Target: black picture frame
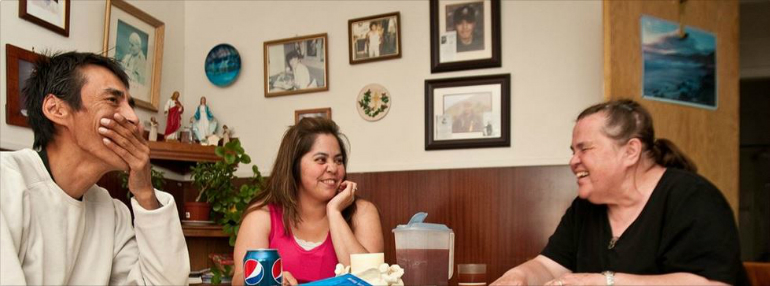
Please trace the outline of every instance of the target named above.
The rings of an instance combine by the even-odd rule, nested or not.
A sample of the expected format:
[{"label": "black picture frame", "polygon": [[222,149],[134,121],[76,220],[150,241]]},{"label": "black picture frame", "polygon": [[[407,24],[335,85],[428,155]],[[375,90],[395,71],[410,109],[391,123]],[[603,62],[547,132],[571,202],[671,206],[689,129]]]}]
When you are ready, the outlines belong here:
[{"label": "black picture frame", "polygon": [[[511,108],[510,93],[510,74],[499,74],[479,76],[426,80],[425,85],[425,150],[462,149],[471,148],[510,147],[510,112]],[[457,114],[458,110],[465,112],[470,109],[473,117],[480,119],[481,129],[473,127],[473,123],[463,125],[455,123],[464,117],[463,113]],[[441,110],[441,115],[437,114],[436,110]],[[449,132],[447,137],[447,128],[452,128]],[[485,97],[489,97],[487,106]],[[479,87],[474,91],[473,87]]]},{"label": "black picture frame", "polygon": [[[63,23],[59,24],[47,21],[43,15],[35,13],[39,13],[46,14],[51,12],[44,9],[33,9],[32,5],[40,4],[41,5],[47,5],[48,2],[42,1],[33,2],[36,4],[31,4],[32,0],[19,0],[19,17],[59,34],[65,37],[69,37],[70,25],[70,5],[71,0],[60,0],[64,11],[59,11],[56,16],[62,17]],[[53,5],[58,5],[60,1],[54,1]]]},{"label": "black picture frame", "polygon": [[[431,56],[431,73],[445,72],[476,69],[502,67],[501,30],[501,0],[482,0],[472,1],[456,4],[448,4],[441,0],[430,0],[430,34]],[[462,59],[442,60],[442,52],[445,59],[450,53],[454,59],[456,53],[442,51],[442,45],[448,45],[451,49],[451,32],[446,31],[449,24],[442,25],[439,23],[448,23],[450,19],[449,14],[454,16],[458,9],[467,13],[469,9],[462,9],[466,6],[471,6],[470,10],[477,14],[476,18],[484,24],[478,29],[478,23],[473,31],[490,28],[489,33],[483,32],[473,32],[484,35],[482,39],[484,55],[478,57],[475,51],[470,57],[466,56]],[[482,9],[472,9],[473,5],[483,5],[475,7],[489,7]],[[461,42],[455,38],[458,48]],[[484,40],[488,34],[489,41]]]},{"label": "black picture frame", "polygon": [[31,74],[33,65],[40,59],[46,56],[38,54],[10,44],[6,44],[6,117],[6,124],[23,127],[30,128],[27,121],[27,117],[23,111],[24,99],[21,93],[23,86],[23,80]]}]

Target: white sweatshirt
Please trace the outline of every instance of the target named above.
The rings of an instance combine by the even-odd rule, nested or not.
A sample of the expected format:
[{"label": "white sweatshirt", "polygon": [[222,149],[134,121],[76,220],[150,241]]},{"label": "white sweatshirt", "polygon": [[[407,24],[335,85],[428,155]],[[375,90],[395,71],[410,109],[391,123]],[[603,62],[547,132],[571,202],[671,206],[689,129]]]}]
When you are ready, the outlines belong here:
[{"label": "white sweatshirt", "polygon": [[167,193],[156,190],[156,196],[163,206],[155,210],[144,210],[135,199],[131,200],[135,217],[133,228],[131,222],[131,215],[126,205],[119,201],[112,199],[106,190],[95,185],[86,192],[81,201],[72,198],[54,183],[38,154],[34,150],[26,149],[21,151],[0,153],[0,285],[136,285],[186,285],[189,272],[189,257],[173,197]]}]

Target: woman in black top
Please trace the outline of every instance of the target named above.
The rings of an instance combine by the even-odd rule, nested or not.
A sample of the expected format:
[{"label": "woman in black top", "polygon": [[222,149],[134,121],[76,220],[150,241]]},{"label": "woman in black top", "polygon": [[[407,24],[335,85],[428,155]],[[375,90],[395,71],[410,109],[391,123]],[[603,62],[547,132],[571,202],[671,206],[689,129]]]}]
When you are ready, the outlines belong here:
[{"label": "woman in black top", "polygon": [[541,255],[510,270],[492,285],[643,285],[654,284],[719,285],[744,283],[745,278],[741,263],[737,230],[732,211],[721,192],[704,178],[696,174],[696,166],[667,139],[655,139],[651,115],[641,106],[632,100],[618,100],[591,106],[579,115],[573,131],[572,144],[573,156],[569,163],[579,186],[578,196],[565,214]]}]

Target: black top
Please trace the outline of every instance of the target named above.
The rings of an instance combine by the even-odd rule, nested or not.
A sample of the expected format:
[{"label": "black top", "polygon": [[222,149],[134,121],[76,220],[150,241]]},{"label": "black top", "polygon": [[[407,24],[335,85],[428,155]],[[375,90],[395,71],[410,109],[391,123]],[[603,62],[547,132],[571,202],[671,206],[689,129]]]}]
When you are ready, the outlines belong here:
[{"label": "black top", "polygon": [[684,272],[692,273],[706,278],[732,284],[743,284],[747,282],[740,258],[739,238],[732,210],[720,191],[708,181],[698,175],[682,170],[669,168],[665,172],[642,211],[611,248],[612,235],[606,205],[595,205],[584,199],[576,198],[566,212],[542,254],[576,273],[598,273],[604,271],[644,275],[651,275]]}]

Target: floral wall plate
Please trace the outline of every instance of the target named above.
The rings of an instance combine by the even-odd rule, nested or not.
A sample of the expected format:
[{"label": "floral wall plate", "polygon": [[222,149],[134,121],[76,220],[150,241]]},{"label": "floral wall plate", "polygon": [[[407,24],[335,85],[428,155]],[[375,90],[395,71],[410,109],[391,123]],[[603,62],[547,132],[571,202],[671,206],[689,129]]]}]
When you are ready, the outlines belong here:
[{"label": "floral wall plate", "polygon": [[384,86],[377,84],[368,84],[359,93],[356,101],[356,105],[359,115],[364,119],[368,121],[377,121],[381,119],[390,111],[392,104],[392,96]]}]

